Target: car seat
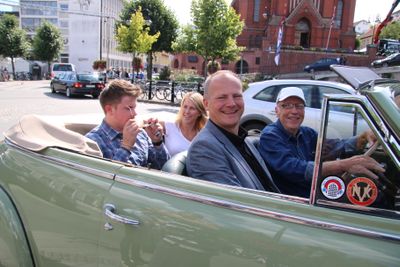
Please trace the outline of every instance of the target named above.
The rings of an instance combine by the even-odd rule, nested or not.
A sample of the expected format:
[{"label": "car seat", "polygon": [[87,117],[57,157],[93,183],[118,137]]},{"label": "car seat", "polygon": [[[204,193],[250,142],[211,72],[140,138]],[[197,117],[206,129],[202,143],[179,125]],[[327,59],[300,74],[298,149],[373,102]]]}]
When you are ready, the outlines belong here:
[{"label": "car seat", "polygon": [[186,167],[187,151],[183,151],[176,154],[169,159],[163,166],[161,170],[166,172],[183,175],[184,176],[188,176],[186,169]]}]

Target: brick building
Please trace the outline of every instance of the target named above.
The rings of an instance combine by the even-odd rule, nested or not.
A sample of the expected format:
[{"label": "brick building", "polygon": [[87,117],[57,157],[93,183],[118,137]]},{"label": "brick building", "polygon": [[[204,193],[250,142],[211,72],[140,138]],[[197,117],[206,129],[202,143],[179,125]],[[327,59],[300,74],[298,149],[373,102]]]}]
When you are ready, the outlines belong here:
[{"label": "brick building", "polygon": [[[231,5],[241,17],[245,24],[242,34],[237,39],[238,45],[246,47],[238,61],[222,64],[222,68],[232,70],[237,73],[258,72],[267,74],[276,73],[298,72],[303,70],[304,66],[322,57],[339,57],[340,53],[353,51],[355,43],[356,34],[353,27],[356,0],[237,0],[233,0]],[[196,69],[202,74],[203,59],[194,55],[176,55],[172,67]],[[280,24],[284,19],[284,32],[279,67],[274,62],[278,32]]]}]

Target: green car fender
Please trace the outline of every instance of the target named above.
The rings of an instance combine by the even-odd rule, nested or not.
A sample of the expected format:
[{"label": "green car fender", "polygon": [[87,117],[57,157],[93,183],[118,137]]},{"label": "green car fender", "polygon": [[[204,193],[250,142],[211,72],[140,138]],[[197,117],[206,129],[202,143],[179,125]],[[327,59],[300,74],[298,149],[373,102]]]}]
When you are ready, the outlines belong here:
[{"label": "green car fender", "polygon": [[23,267],[28,266],[34,266],[30,249],[21,220],[12,201],[5,191],[0,186],[0,252],[0,266],[19,266]]}]

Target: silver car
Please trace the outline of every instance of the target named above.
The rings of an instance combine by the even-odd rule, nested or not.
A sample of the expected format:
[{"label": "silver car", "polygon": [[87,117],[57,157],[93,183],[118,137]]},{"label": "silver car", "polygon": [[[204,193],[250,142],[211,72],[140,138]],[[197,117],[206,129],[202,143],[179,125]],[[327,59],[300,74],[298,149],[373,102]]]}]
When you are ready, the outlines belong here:
[{"label": "silver car", "polygon": [[[354,94],[355,90],[349,85],[341,83],[315,80],[270,80],[252,83],[249,84],[249,88],[245,90],[243,95],[245,104],[245,108],[244,113],[241,119],[241,126],[250,131],[261,131],[267,125],[275,121],[277,117],[275,112],[276,98],[280,90],[285,87],[294,86],[301,88],[303,90],[306,100],[305,116],[303,125],[308,126],[318,131],[320,125],[322,100],[324,94]],[[345,120],[353,120],[349,110],[341,110],[331,117],[331,123],[337,126]],[[351,129],[341,129],[338,127],[337,135],[332,137],[342,138],[346,136],[352,136]]]}]

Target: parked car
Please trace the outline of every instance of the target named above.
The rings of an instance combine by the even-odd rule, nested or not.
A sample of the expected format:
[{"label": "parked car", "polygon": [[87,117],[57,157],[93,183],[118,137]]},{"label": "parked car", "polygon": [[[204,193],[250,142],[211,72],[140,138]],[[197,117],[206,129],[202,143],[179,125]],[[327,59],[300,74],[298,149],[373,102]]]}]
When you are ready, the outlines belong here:
[{"label": "parked car", "polygon": [[315,62],[305,66],[304,69],[304,71],[308,72],[319,71],[326,71],[330,70],[330,66],[333,65],[338,64],[340,63],[338,59],[339,58],[321,58]]},{"label": "parked car", "polygon": [[[276,100],[278,94],[282,88],[293,86],[301,88],[303,90],[306,100],[305,116],[303,124],[304,125],[318,130],[321,122],[321,109],[323,96],[326,94],[354,94],[355,90],[351,86],[342,83],[314,80],[306,80],[284,79],[282,80],[270,80],[250,83],[248,89],[244,90],[243,97],[245,104],[245,109],[241,119],[241,126],[250,131],[261,131],[267,125],[275,121],[277,117],[275,112]],[[352,116],[344,112],[336,112],[331,120],[331,125],[344,134],[342,130],[348,130],[336,126],[341,124],[343,120],[352,120]],[[351,131],[346,134],[350,135]]]},{"label": "parked car", "polygon": [[63,72],[76,72],[76,69],[74,64],[70,63],[53,63],[51,66],[50,74],[50,78],[54,78],[57,74],[59,74]]},{"label": "parked car", "polygon": [[[374,266],[400,266],[400,213],[399,209],[400,133],[400,112],[392,97],[394,91],[399,89],[399,82],[380,80],[368,72],[364,77],[376,80],[374,89],[369,81],[354,75],[355,68],[352,74],[355,81],[367,82],[366,87],[360,87],[357,94],[325,95],[323,103],[323,118],[318,140],[310,199],[219,184],[195,179],[181,175],[185,163],[184,158],[176,157],[167,162],[162,171],[145,168],[103,158],[97,144],[83,136],[98,123],[80,116],[62,117],[26,115],[6,133],[0,145],[0,261],[3,266],[187,266],[199,267],[208,266],[322,266],[326,267],[349,266],[359,267]],[[357,120],[363,118],[377,138],[377,144],[364,152],[385,165],[386,173],[377,180],[351,172],[342,177],[322,176],[320,169],[323,162],[323,152],[331,113],[343,107],[351,109],[356,123],[342,123],[341,127],[358,128]]]},{"label": "parked car", "polygon": [[83,73],[81,74],[73,72],[63,72],[56,75],[51,81],[50,85],[52,93],[60,92],[65,93],[67,97],[71,98],[75,95],[92,95],[93,98],[97,98],[105,86],[103,81],[100,80],[98,75],[94,74]]},{"label": "parked car", "polygon": [[382,59],[374,60],[371,64],[372,67],[384,67],[400,65],[400,53],[394,53]]}]

